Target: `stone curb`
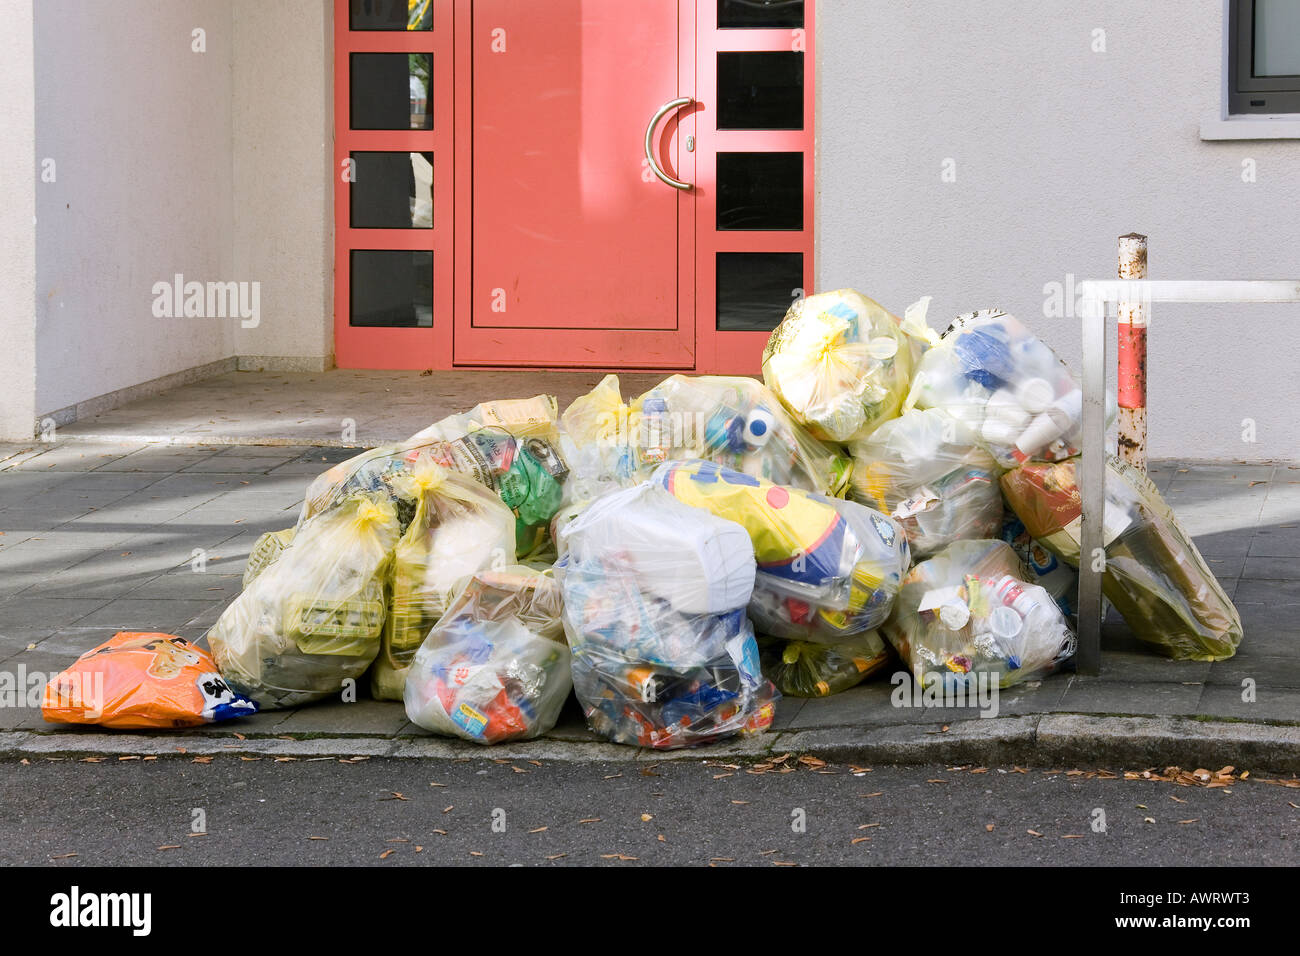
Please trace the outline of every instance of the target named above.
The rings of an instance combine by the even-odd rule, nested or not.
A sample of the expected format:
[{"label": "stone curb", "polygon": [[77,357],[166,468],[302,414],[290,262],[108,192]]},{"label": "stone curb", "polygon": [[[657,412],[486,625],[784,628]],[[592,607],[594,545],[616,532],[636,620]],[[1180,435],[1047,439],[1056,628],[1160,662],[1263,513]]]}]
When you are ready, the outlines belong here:
[{"label": "stone curb", "polygon": [[934,724],[830,728],[781,732],[730,740],[700,748],[661,752],[600,742],[541,739],[487,748],[439,737],[285,737],[251,736],[241,740],[229,734],[162,734],[11,731],[0,733],[0,756],[15,757],[150,756],[160,758],[229,755],[307,760],[351,758],[536,760],[575,763],[605,763],[732,759],[758,761],[766,756],[789,752],[856,764],[1019,764],[1129,770],[1177,765],[1187,768],[1232,766],[1259,771],[1300,771],[1300,727],[1168,717],[1123,717],[1055,714],[955,721],[945,732]]}]

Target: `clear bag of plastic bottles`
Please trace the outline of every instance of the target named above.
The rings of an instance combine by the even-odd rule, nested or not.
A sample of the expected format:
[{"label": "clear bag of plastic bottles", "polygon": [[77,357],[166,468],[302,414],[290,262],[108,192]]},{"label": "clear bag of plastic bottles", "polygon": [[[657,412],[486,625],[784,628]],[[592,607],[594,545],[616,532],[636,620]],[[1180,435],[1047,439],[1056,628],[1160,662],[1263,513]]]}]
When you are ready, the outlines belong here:
[{"label": "clear bag of plastic bottles", "polygon": [[479,572],[466,580],[444,615],[417,650],[405,679],[404,701],[408,719],[428,731],[484,744],[536,738],[553,728],[571,688],[570,653],[564,638],[559,587],[550,575],[521,565]]},{"label": "clear bag of plastic bottles", "polygon": [[1032,576],[1032,582],[1046,588],[1073,626],[1077,622],[1078,570],[1058,557],[1055,553],[1031,536],[1024,524],[1012,510],[1005,510],[1000,537],[1010,545]]},{"label": "clear bag of plastic bottles", "polygon": [[1072,373],[1054,352],[1013,316],[993,308],[959,316],[920,360],[904,408],[937,408],[967,425],[974,437],[1007,469],[1027,459],[1059,460],[1078,452],[1075,448],[1081,424],[1082,392]]},{"label": "clear bag of plastic bottles", "polygon": [[394,485],[402,498],[415,500],[414,513],[397,544],[387,577],[388,612],[380,652],[370,673],[372,695],[377,699],[402,700],[407,666],[432,627],[441,619],[455,590],[465,577],[481,570],[515,563],[516,523],[510,511],[495,494],[471,478],[423,459]]},{"label": "clear bag of plastic bottles", "polygon": [[882,422],[898,414],[913,372],[913,349],[897,318],[875,302],[850,288],[813,295],[795,302],[771,336],[765,348],[762,365],[764,382],[797,420],[822,440],[837,442],[861,440]]},{"label": "clear bag of plastic bottles", "polygon": [[907,665],[918,685],[969,686],[976,680],[995,681],[1000,688],[1039,677],[1055,670],[1075,653],[1077,641],[1058,605],[1042,587],[1029,583],[1031,577],[1007,543],[991,540],[958,540],[933,557],[917,564],[904,580],[893,614],[882,630]]},{"label": "clear bag of plastic bottles", "polygon": [[355,493],[342,497],[324,511],[304,521],[289,545],[225,610],[207,636],[214,660],[231,687],[258,702],[263,709],[289,707],[343,692],[346,680],[359,680],[379,652],[386,611],[384,578],[402,527],[390,497],[374,493]]},{"label": "clear bag of plastic bottles", "polygon": [[654,474],[653,480],[683,502],[739,524],[749,535],[757,562],[757,573],[748,611],[759,633],[778,637],[832,643],[879,626],[887,616],[911,557],[906,538],[898,523],[867,506],[786,487],[726,469],[707,461],[666,462]]},{"label": "clear bag of plastic bottles", "polygon": [[748,536],[739,525],[687,507],[656,485],[646,483],[602,496],[559,532],[565,556],[555,571],[562,588],[564,625],[571,650],[574,690],[592,730],[616,742],[661,750],[701,744],[737,734],[761,732],[772,724],[776,692],[761,673],[757,644],[744,610],[753,587],[755,564]]},{"label": "clear bag of plastic bottles", "polygon": [[516,550],[521,556],[544,552],[549,545],[548,526],[561,502],[568,468],[559,450],[558,413],[554,396],[541,395],[528,399],[485,402],[466,413],[450,416],[428,427],[406,441],[369,450],[335,466],[313,480],[307,491],[299,522],[320,511],[339,496],[357,491],[391,492],[392,484],[431,462],[475,480],[498,495],[516,517]]},{"label": "clear bag of plastic bottles", "polygon": [[808,698],[823,697],[844,691],[860,683],[885,666],[892,656],[892,650],[876,630],[870,630],[834,644],[799,641],[772,641],[762,648],[763,672],[784,696]]},{"label": "clear bag of plastic bottles", "polygon": [[914,560],[924,559],[956,540],[966,538],[989,538],[997,536],[1002,522],[1003,508],[998,479],[1002,471],[989,453],[976,444],[968,426],[938,409],[912,409],[882,424],[868,438],[849,447],[854,457],[850,497],[885,512],[902,525],[907,535]]},{"label": "clear bag of plastic bottles", "polygon": [[[1214,661],[1232,657],[1244,634],[1238,612],[1185,530],[1145,474],[1114,456],[1108,456],[1103,523],[1105,560],[1102,590],[1138,638],[1160,654],[1177,659]],[[1029,463],[1003,475],[1002,485],[1007,501],[1036,540],[1076,568],[1080,559],[1081,501],[1077,478],[1077,459],[1055,464]]]}]

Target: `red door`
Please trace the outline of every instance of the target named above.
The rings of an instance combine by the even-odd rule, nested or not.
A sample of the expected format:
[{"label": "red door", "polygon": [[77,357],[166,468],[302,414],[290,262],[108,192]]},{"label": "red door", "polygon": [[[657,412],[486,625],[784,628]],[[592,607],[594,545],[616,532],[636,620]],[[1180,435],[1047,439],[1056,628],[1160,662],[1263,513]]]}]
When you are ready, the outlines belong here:
[{"label": "red door", "polygon": [[[653,0],[631,6],[600,0],[462,0],[469,61],[457,74],[469,104],[459,128],[472,141],[468,188],[459,189],[458,219],[469,227],[459,246],[471,263],[457,310],[454,352],[456,364],[684,368],[694,367],[694,194],[655,177],[643,149],[648,123],[662,105],[694,90],[693,22],[675,0]],[[671,176],[688,181],[693,177],[693,156],[682,147],[693,122],[670,112],[653,132],[651,157]]]},{"label": "red door", "polygon": [[346,172],[336,187],[336,361],[341,367],[444,368],[455,366],[631,368],[756,373],[764,341],[793,299],[813,289],[813,0],[370,0],[336,0],[336,160]]}]

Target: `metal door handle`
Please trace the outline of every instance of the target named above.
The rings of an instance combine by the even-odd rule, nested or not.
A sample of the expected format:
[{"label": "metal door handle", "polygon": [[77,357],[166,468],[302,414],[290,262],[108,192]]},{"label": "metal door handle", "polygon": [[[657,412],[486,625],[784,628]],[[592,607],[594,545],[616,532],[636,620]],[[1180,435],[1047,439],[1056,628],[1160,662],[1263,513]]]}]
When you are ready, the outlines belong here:
[{"label": "metal door handle", "polygon": [[664,104],[652,117],[647,128],[645,138],[645,156],[655,176],[665,184],[680,190],[688,190],[692,188],[692,184],[680,181],[669,176],[659,164],[654,155],[654,150],[652,145],[654,133],[660,121],[667,115],[673,111],[692,104],[696,102],[690,97],[681,97]]}]

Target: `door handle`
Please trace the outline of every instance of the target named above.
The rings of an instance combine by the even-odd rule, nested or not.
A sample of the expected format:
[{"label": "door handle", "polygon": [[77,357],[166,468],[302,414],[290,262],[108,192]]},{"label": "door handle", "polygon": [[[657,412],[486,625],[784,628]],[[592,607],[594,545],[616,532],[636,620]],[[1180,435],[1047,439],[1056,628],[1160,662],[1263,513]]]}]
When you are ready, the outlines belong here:
[{"label": "door handle", "polygon": [[692,184],[680,181],[668,175],[660,165],[654,156],[653,141],[654,133],[661,120],[671,112],[694,103],[692,97],[681,97],[664,104],[652,117],[647,127],[645,138],[645,156],[651,169],[657,178],[664,183],[677,189],[686,190],[693,188]]}]

